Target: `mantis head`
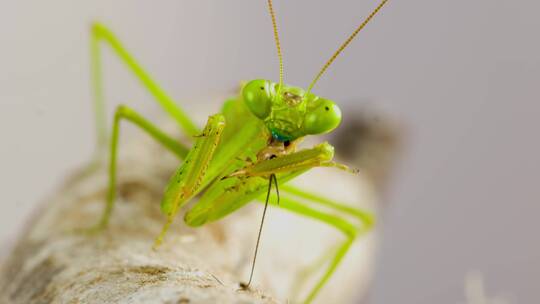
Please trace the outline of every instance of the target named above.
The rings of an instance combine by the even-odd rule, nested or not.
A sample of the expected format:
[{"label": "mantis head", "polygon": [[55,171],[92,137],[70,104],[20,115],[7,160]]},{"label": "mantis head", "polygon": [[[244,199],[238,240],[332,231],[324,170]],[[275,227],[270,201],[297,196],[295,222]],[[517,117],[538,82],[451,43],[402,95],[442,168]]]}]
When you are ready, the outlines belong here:
[{"label": "mantis head", "polygon": [[288,86],[281,86],[277,83],[266,80],[257,79],[249,82],[243,87],[242,94],[245,103],[250,110],[255,116],[264,121],[266,125],[276,139],[284,141],[291,140],[308,135],[324,134],[332,131],[341,123],[341,112],[336,103],[331,100],[319,97],[311,93],[307,93],[302,89],[298,87]]},{"label": "mantis head", "polygon": [[306,91],[298,87],[284,85],[283,78],[283,61],[276,19],[271,0],[267,0],[273,29],[279,63],[279,83],[259,79],[248,82],[241,91],[244,101],[251,112],[265,123],[275,139],[282,141],[290,141],[306,135],[324,134],[333,131],[341,122],[341,112],[338,106],[331,100],[319,97],[311,93],[311,89],[337,57],[385,4],[389,0],[382,0],[376,8],[371,13],[353,32],[337,50],[325,64],[313,80]]}]

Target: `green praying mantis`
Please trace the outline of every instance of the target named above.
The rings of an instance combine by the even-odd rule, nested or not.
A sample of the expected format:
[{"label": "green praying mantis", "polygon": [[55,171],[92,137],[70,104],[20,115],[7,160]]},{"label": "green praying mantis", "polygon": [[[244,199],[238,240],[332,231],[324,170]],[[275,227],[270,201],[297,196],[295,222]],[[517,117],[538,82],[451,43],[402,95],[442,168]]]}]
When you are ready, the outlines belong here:
[{"label": "green praying mantis", "polygon": [[[200,130],[181,107],[153,80],[108,28],[98,22],[92,25],[91,41],[92,78],[94,93],[98,140],[98,146],[107,147],[107,135],[101,74],[100,43],[108,45],[128,67],[166,112],[178,123],[180,130],[194,139],[191,147],[171,137],[130,107],[121,104],[116,110],[110,139],[109,180],[106,206],[99,222],[93,230],[101,230],[107,227],[114,205],[116,194],[116,167],[120,122],[128,121],[138,126],[180,159],[181,163],[166,186],[160,208],[168,219],[155,242],[154,249],[161,244],[168,229],[180,209],[197,195],[199,200],[185,214],[184,220],[187,225],[197,227],[220,219],[232,213],[252,201],[258,200],[264,203],[264,210],[258,234],[248,283],[240,284],[247,289],[251,284],[265,216],[269,203],[285,210],[315,219],[335,228],[345,234],[345,240],[336,250],[324,273],[309,293],[303,303],[310,303],[328,281],[355,240],[360,236],[370,231],[374,224],[374,216],[369,212],[354,208],[286,184],[290,180],[315,167],[331,167],[352,172],[356,171],[344,165],[333,161],[334,149],[329,143],[325,142],[308,149],[297,149],[298,144],[305,136],[329,133],[340,124],[342,114],[337,104],[331,100],[317,96],[310,91],[335,59],[385,4],[388,0],[383,0],[355,30],[326,63],[306,90],[298,87],[285,85],[283,81],[283,62],[276,20],[271,0],[267,0],[279,61],[279,83],[258,79],[245,82],[238,97],[225,101],[220,113],[210,116],[204,128]],[[334,211],[322,211],[321,207]],[[354,223],[347,218],[355,219]]]}]

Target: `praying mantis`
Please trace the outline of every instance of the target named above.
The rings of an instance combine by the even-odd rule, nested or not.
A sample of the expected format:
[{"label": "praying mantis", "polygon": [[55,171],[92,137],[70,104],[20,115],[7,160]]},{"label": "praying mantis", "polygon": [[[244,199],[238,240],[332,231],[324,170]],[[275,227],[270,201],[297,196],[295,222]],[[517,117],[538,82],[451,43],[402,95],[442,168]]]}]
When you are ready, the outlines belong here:
[{"label": "praying mantis", "polygon": [[[354,169],[333,161],[334,149],[329,143],[324,142],[307,149],[299,149],[298,145],[305,136],[329,133],[340,125],[342,114],[336,102],[312,94],[313,87],[336,58],[388,1],[383,0],[354,31],[326,63],[310,84],[307,90],[283,83],[283,62],[276,18],[271,0],[267,0],[279,62],[279,82],[261,79],[252,80],[244,83],[237,97],[225,101],[220,112],[210,116],[202,131],[188,115],[151,77],[125,48],[113,32],[100,23],[94,23],[91,30],[92,81],[94,93],[98,140],[98,146],[106,147],[108,137],[105,125],[105,109],[101,76],[100,45],[104,44],[110,47],[155,99],[168,115],[176,121],[181,131],[194,139],[191,147],[170,136],[127,105],[119,105],[114,116],[109,148],[109,181],[105,208],[100,220],[92,230],[99,231],[108,227],[116,196],[117,151],[121,122],[127,121],[139,127],[182,161],[166,185],[160,208],[167,218],[165,225],[154,243],[154,249],[159,246],[178,212],[197,195],[198,201],[185,214],[184,221],[189,226],[198,227],[223,218],[249,203],[257,200],[264,203],[264,207],[248,282],[240,285],[247,289],[252,282],[265,215],[269,204],[317,220],[333,227],[344,234],[345,240],[334,252],[330,262],[303,302],[311,303],[333,274],[355,240],[371,230],[375,221],[374,216],[369,212],[338,203],[328,198],[285,184],[290,180],[315,167],[328,167],[355,173]],[[322,211],[322,207],[333,212]]]}]

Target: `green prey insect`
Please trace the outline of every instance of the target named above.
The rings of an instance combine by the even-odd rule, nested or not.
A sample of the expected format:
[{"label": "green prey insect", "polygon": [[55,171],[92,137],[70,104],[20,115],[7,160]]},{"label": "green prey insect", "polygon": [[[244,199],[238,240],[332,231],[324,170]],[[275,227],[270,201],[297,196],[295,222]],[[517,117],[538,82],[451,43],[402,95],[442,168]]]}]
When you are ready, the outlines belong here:
[{"label": "green prey insect", "polygon": [[[307,90],[283,84],[283,62],[275,15],[271,0],[267,0],[279,59],[279,83],[259,79],[246,82],[238,96],[225,102],[220,113],[210,116],[202,132],[173,100],[149,75],[126,50],[113,33],[100,23],[92,25],[91,48],[92,74],[98,135],[98,147],[106,147],[107,140],[101,71],[100,42],[108,45],[135,75],[161,106],[178,124],[181,130],[195,139],[191,148],[168,135],[128,106],[122,105],[118,107],[115,114],[110,142],[109,185],[105,210],[95,230],[103,229],[108,225],[116,195],[116,168],[118,141],[121,121],[128,121],[138,126],[179,158],[182,162],[167,184],[160,208],[168,218],[153,247],[160,246],[169,227],[179,210],[198,194],[199,199],[185,215],[184,220],[187,225],[197,227],[225,217],[255,199],[264,203],[264,211],[257,239],[249,280],[243,287],[248,288],[251,284],[265,215],[269,202],[280,208],[320,221],[337,229],[345,235],[345,241],[332,252],[333,257],[322,276],[308,294],[303,303],[311,302],[331,277],[356,238],[371,230],[375,220],[372,214],[286,184],[290,180],[314,167],[331,167],[354,172],[346,166],[333,161],[334,148],[325,142],[308,149],[297,150],[297,145],[305,136],[329,133],[341,123],[341,112],[336,103],[311,93],[311,89],[334,60],[382,7],[388,0],[383,0],[338,49],[317,75]],[[276,196],[271,195],[272,185],[276,190]],[[330,213],[321,209],[332,209]]]}]

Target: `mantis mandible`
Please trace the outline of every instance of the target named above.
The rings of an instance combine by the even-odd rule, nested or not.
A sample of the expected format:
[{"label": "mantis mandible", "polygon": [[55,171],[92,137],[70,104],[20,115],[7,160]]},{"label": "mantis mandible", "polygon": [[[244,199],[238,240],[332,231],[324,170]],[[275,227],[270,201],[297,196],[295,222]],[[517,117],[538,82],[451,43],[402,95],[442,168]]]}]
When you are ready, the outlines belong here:
[{"label": "mantis mandible", "polygon": [[[333,161],[334,149],[329,143],[325,142],[308,149],[297,149],[297,145],[305,136],[329,133],[340,124],[342,114],[337,104],[331,100],[317,96],[310,91],[335,59],[383,6],[388,0],[383,0],[355,30],[326,63],[310,84],[307,90],[283,84],[283,62],[276,20],[271,0],[267,0],[279,61],[279,83],[260,79],[249,81],[243,85],[238,96],[225,102],[220,113],[210,116],[205,127],[201,131],[179,105],[153,80],[109,29],[98,23],[92,24],[91,39],[92,77],[94,93],[98,140],[98,146],[105,147],[107,140],[101,73],[100,42],[108,45],[128,67],[167,113],[176,121],[183,132],[194,138],[193,145],[189,147],[168,135],[130,107],[121,104],[116,110],[110,139],[109,182],[105,210],[94,230],[100,230],[107,227],[114,205],[116,193],[116,166],[120,121],[128,121],[138,126],[183,161],[167,183],[160,209],[168,218],[153,247],[160,246],[169,227],[179,210],[195,196],[200,194],[200,198],[185,215],[184,220],[187,225],[196,227],[221,219],[252,201],[257,200],[264,202],[264,209],[254,253],[249,281],[242,286],[247,289],[251,284],[266,211],[269,203],[285,210],[315,219],[334,227],[345,235],[345,241],[336,249],[332,259],[324,273],[309,293],[304,303],[311,302],[331,277],[356,238],[370,231],[374,224],[374,218],[371,213],[353,208],[286,184],[290,180],[314,167],[331,167],[352,172],[347,166]],[[342,213],[358,221],[354,223],[334,213]],[[334,212],[321,211],[319,207],[329,208]],[[277,195],[270,194],[273,186]],[[305,201],[314,203],[309,206]]]}]

